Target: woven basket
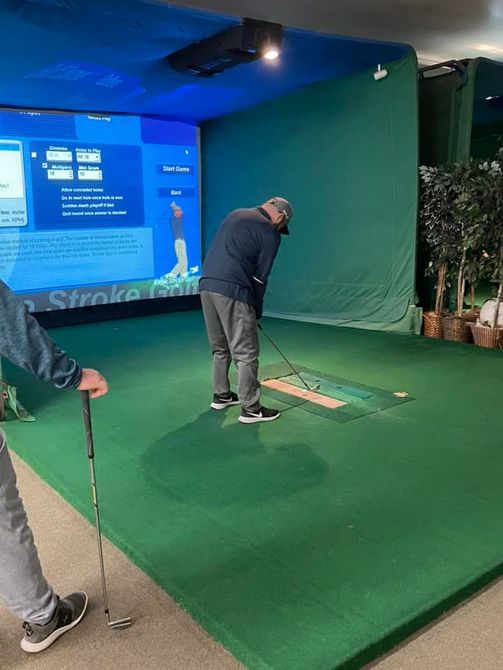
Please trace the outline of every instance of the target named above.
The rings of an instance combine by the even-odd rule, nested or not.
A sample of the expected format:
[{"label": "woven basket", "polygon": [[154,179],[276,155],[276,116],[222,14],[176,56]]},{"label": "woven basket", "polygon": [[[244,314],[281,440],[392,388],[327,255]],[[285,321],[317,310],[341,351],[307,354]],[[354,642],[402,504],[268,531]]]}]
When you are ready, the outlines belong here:
[{"label": "woven basket", "polygon": [[481,309],[477,308],[473,311],[467,311],[463,313],[461,318],[463,318],[468,321],[471,322],[476,322],[480,315],[480,310]]},{"label": "woven basket", "polygon": [[443,325],[444,339],[451,341],[462,342],[467,343],[471,341],[472,337],[468,315],[464,315],[460,317],[451,315],[443,317]]},{"label": "woven basket", "polygon": [[476,324],[470,324],[475,344],[480,347],[495,349],[503,349],[503,328],[491,328]]},{"label": "woven basket", "polygon": [[472,323],[476,322],[478,318],[480,315],[480,309],[475,309],[477,310],[463,312],[460,318],[461,318],[468,322],[472,322]]},{"label": "woven basket", "polygon": [[443,337],[443,328],[442,315],[438,314],[434,311],[429,311],[424,313],[423,317],[424,319],[424,335],[431,338],[442,339]]}]

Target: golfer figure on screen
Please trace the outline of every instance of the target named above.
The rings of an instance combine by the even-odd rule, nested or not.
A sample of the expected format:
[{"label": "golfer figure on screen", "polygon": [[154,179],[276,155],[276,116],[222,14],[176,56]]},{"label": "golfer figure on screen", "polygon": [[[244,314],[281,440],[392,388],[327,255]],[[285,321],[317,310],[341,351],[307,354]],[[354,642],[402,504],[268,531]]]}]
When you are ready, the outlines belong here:
[{"label": "golfer figure on screen", "polygon": [[[280,417],[279,411],[262,406],[260,401],[261,391],[258,379],[258,363],[259,347],[257,325],[262,315],[264,297],[270,272],[281,242],[281,234],[289,235],[288,224],[293,215],[292,206],[284,198],[276,197],[256,208],[235,210],[226,217],[217,232],[205,260],[200,285],[201,298],[206,326],[213,355],[213,376],[214,394],[211,408],[220,410],[232,405],[242,405],[239,421],[245,423],[272,421]],[[228,374],[231,362],[235,363],[238,373],[238,394],[231,392]]]},{"label": "golfer figure on screen", "polygon": [[165,277],[169,279],[184,278],[188,277],[188,262],[186,245],[184,233],[184,214],[182,208],[175,202],[170,203],[171,213],[170,224],[174,240],[174,245],[177,261],[174,267]]}]

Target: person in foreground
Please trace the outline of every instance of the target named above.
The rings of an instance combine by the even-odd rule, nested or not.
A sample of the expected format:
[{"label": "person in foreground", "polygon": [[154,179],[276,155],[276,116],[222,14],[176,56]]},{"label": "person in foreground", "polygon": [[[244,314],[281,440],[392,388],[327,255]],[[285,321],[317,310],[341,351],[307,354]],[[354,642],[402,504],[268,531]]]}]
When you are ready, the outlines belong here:
[{"label": "person in foreground", "polygon": [[[60,600],[44,577],[25,510],[17,488],[16,477],[7,446],[5,435],[0,429],[0,598],[11,612],[22,621],[25,634],[20,646],[27,652],[40,652],[47,648],[63,634],[77,625],[83,619],[89,599],[86,593],[76,592]],[[22,301],[17,298],[4,282],[0,281],[0,355],[44,381],[51,382],[57,389],[74,389],[89,391],[93,399],[108,393],[107,381],[95,370],[82,368],[55,345],[46,332],[30,314]]]},{"label": "person in foreground", "polygon": [[[213,354],[213,377],[214,395],[211,407],[218,411],[229,406],[241,404],[242,409],[239,421],[246,424],[276,420],[280,415],[279,411],[262,406],[260,401],[261,391],[258,379],[258,364],[259,346],[257,326],[262,314],[264,297],[270,272],[280,246],[281,234],[289,235],[288,225],[293,216],[293,209],[289,202],[281,197],[274,197],[257,208],[235,210],[225,218],[218,230],[205,260],[200,285],[201,299],[208,337]],[[231,361],[235,362],[238,373],[238,395],[231,391],[228,375]]]}]

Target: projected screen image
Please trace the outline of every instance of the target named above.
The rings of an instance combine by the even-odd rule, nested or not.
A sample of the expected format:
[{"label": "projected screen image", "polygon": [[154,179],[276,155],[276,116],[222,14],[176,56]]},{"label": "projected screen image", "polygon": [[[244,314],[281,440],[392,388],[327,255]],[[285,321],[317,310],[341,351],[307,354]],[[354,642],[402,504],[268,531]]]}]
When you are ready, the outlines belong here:
[{"label": "projected screen image", "polygon": [[66,309],[152,298],[197,294],[201,262],[199,182],[199,139],[197,126],[155,118],[125,115],[55,113],[0,110],[0,278],[23,298],[31,311]]}]

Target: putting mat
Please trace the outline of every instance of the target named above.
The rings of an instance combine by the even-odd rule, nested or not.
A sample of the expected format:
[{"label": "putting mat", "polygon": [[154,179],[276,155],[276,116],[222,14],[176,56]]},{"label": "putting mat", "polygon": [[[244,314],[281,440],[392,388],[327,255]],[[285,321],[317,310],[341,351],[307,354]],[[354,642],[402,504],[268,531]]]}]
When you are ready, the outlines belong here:
[{"label": "putting mat", "polygon": [[[239,406],[220,412],[211,411],[211,360],[201,314],[193,312],[74,327],[53,332],[58,342],[84,365],[100,369],[110,380],[110,395],[92,403],[101,512],[105,534],[250,670],[335,670],[361,667],[499,573],[503,551],[501,408],[503,393],[503,358],[500,353],[426,339],[267,319],[266,328],[301,367],[347,380],[348,404],[356,391],[379,389],[408,392],[417,400],[342,423],[330,421],[271,398],[266,401],[285,412],[278,422],[247,426],[238,423]],[[55,391],[22,372],[8,370],[9,379],[19,387],[19,399],[38,419],[33,423],[10,422],[5,426],[11,447],[88,519],[92,519],[79,393]],[[264,345],[261,360],[265,369],[279,360],[273,349]],[[120,610],[120,591],[112,597]]]},{"label": "putting mat", "polygon": [[[401,404],[409,402],[414,399],[405,391],[389,391],[373,386],[307,368],[296,363],[291,364],[300,377],[285,363],[266,365],[259,371],[264,395],[274,398],[294,408],[298,408],[316,415],[342,423],[378,412],[381,412]],[[304,380],[309,388],[317,389],[318,398],[307,397],[307,390],[301,381]],[[339,401],[334,403],[329,400]]]}]

